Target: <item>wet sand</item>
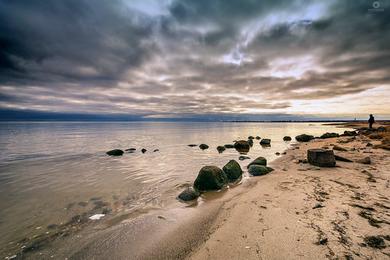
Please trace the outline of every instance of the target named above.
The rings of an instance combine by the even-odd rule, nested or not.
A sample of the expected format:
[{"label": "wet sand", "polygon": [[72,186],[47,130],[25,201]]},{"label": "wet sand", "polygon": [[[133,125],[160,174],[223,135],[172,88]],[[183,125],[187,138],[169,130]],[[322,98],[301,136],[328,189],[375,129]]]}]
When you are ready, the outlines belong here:
[{"label": "wet sand", "polygon": [[[80,232],[72,240],[60,239],[54,241],[50,247],[24,257],[29,258],[49,259],[51,255],[73,259],[263,259],[386,259],[390,257],[390,167],[389,150],[373,148],[382,141],[370,139],[366,136],[360,135],[354,139],[347,137],[324,139],[316,139],[308,143],[299,143],[270,165],[276,170],[265,176],[249,178],[241,184],[226,190],[203,195],[202,202],[198,205],[151,212],[122,222],[111,227],[95,225]],[[306,149],[326,147],[330,149],[335,145],[343,147],[348,151],[334,151],[337,154],[355,161],[367,156],[371,157],[371,164],[337,161],[337,168],[321,168],[298,161],[306,159]],[[374,146],[366,146],[369,141]]]}]

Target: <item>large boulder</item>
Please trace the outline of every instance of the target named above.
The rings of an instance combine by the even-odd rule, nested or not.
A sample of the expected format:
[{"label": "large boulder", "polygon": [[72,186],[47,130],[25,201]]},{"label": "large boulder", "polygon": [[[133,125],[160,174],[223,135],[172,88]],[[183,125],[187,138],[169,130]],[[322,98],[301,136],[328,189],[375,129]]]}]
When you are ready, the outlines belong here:
[{"label": "large boulder", "polygon": [[107,150],[106,154],[112,156],[122,156],[124,152],[124,151],[119,149],[116,149],[108,151]]},{"label": "large boulder", "polygon": [[178,196],[179,199],[183,201],[191,201],[196,199],[200,196],[200,192],[199,192],[192,187],[188,187],[188,188],[181,192]]},{"label": "large boulder", "polygon": [[247,167],[249,168],[252,165],[261,165],[265,166],[267,165],[267,161],[266,158],[262,157],[259,157],[257,158],[250,163]]},{"label": "large boulder", "polygon": [[199,147],[201,150],[204,150],[209,148],[210,147],[206,144],[200,144]]},{"label": "large boulder", "polygon": [[234,143],[234,147],[237,151],[242,152],[248,152],[250,149],[250,143],[248,141],[244,140],[239,140]]},{"label": "large boulder", "polygon": [[300,134],[302,135],[299,135],[295,137],[296,141],[301,142],[308,142],[313,139],[314,139],[314,136],[305,134]]},{"label": "large boulder", "polygon": [[254,176],[259,176],[267,174],[272,171],[274,170],[270,167],[265,166],[261,165],[251,165],[248,170],[249,173]]},{"label": "large boulder", "polygon": [[283,141],[290,141],[293,139],[289,136],[284,136],[283,139]]},{"label": "large boulder", "polygon": [[317,149],[309,149],[307,152],[307,158],[309,163],[316,166],[323,167],[334,167],[336,164],[336,162],[333,150]]},{"label": "large boulder", "polygon": [[322,139],[332,138],[339,137],[339,134],[337,133],[327,133],[329,132],[325,133],[319,137]]},{"label": "large boulder", "polygon": [[220,154],[221,153],[224,151],[225,151],[226,148],[223,146],[217,146],[217,150]]},{"label": "large boulder", "polygon": [[200,191],[218,190],[222,188],[227,184],[228,180],[226,174],[219,168],[215,166],[206,166],[202,167],[194,183],[194,188]]},{"label": "large boulder", "polygon": [[271,139],[263,139],[260,141],[260,145],[267,146],[269,146],[271,143]]},{"label": "large boulder", "polygon": [[230,182],[233,182],[241,178],[243,172],[238,162],[234,160],[230,160],[223,168],[223,170],[227,177]]}]

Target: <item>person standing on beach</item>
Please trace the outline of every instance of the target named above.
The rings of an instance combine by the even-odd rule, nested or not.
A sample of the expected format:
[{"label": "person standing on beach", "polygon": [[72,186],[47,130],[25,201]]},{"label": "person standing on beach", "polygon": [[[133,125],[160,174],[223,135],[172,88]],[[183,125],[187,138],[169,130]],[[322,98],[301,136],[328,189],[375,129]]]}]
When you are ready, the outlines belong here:
[{"label": "person standing on beach", "polygon": [[372,126],[374,122],[375,124],[375,120],[373,115],[371,114],[370,114],[368,122],[369,124],[369,128],[372,129]]}]

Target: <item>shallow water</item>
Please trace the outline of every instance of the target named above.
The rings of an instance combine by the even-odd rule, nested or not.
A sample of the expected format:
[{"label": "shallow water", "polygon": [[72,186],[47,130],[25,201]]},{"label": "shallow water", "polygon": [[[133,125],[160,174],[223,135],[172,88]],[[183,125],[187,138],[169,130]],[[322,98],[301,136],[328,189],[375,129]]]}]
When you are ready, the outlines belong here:
[{"label": "shallow water", "polygon": [[[192,183],[201,167],[205,165],[216,165],[221,167],[231,159],[237,159],[240,155],[235,149],[228,149],[220,155],[216,150],[217,146],[231,143],[235,140],[246,139],[249,135],[272,139],[271,147],[265,148],[259,145],[259,141],[254,139],[254,145],[247,155],[253,159],[261,155],[271,161],[276,158],[275,152],[282,152],[293,142],[285,142],[281,139],[286,135],[295,136],[302,133],[318,135],[328,131],[342,133],[345,129],[313,123],[170,123],[115,122],[111,123],[50,122],[38,123],[0,123],[0,234],[0,254],[6,256],[10,248],[23,247],[23,242],[17,242],[49,231],[48,225],[60,225],[69,221],[73,216],[84,213],[88,216],[108,211],[108,217],[112,218],[120,214],[163,208],[177,202],[175,198],[184,186]],[[135,153],[126,153],[120,157],[109,157],[104,153],[113,148],[126,149],[133,147],[137,149]],[[207,143],[211,148],[203,151],[196,147],[187,147],[191,144]],[[244,170],[251,160],[239,161]],[[140,153],[142,148],[148,149],[145,154]]]}]

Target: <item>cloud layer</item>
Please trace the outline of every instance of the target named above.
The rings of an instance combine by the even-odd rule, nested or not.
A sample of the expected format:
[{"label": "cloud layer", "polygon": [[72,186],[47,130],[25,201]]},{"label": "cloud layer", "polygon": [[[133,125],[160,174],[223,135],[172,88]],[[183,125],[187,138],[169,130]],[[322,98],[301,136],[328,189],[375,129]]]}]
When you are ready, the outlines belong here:
[{"label": "cloud layer", "polygon": [[194,115],[281,114],[363,114],[367,113],[390,114],[390,108],[386,99],[390,94],[390,1],[380,1],[380,7],[375,9],[370,1],[311,1],[191,0],[105,1],[77,0],[55,1],[0,0],[0,108],[58,112],[64,113],[127,114],[150,118],[175,117]]}]

